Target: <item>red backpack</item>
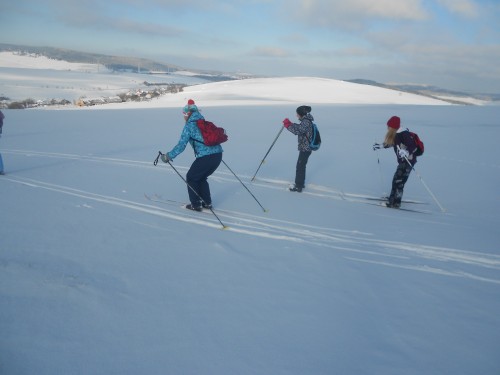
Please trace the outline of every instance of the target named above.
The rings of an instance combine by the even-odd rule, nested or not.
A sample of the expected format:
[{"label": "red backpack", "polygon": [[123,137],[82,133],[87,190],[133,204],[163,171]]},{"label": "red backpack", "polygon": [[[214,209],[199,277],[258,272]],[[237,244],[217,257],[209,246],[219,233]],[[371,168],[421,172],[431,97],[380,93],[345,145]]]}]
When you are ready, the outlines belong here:
[{"label": "red backpack", "polygon": [[197,120],[197,125],[201,132],[203,139],[203,143],[208,146],[213,146],[218,145],[228,140],[228,136],[226,134],[224,128],[218,127],[213,123],[202,119]]},{"label": "red backpack", "polygon": [[424,144],[416,133],[412,132],[407,129],[411,137],[415,143],[417,147],[417,149],[415,153],[416,156],[421,156],[424,152]]}]

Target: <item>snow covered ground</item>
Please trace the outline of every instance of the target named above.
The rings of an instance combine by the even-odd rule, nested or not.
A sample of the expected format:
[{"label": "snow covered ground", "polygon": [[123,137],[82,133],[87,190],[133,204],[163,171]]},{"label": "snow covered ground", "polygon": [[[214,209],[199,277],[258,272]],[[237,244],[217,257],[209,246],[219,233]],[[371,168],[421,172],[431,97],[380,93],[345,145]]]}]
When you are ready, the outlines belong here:
[{"label": "snow covered ground", "polygon": [[[233,83],[216,83],[158,100],[141,109],[125,105],[66,110],[7,110],[0,147],[7,175],[0,177],[0,369],[2,374],[395,374],[472,374],[495,375],[500,373],[500,234],[499,160],[496,152],[500,131],[500,108],[441,105],[416,101],[399,104],[388,90],[342,85],[344,104],[319,102],[331,93],[315,79],[295,78],[288,81],[265,80],[238,92]],[[224,160],[268,211],[264,211],[224,164],[210,179],[215,211],[228,229],[223,230],[212,213],[193,213],[180,208],[180,202],[160,203],[145,199],[146,194],[185,203],[187,197],[186,185],[168,164],[152,165],[159,151],[169,151],[176,143],[183,127],[181,109],[188,96],[196,100],[206,117],[228,130],[229,140],[224,146]],[[423,212],[399,211],[375,206],[362,197],[387,195],[396,163],[392,150],[372,151],[372,144],[383,139],[388,117],[399,114],[404,125],[420,134],[427,148],[407,184],[404,198],[422,202],[403,205]],[[286,191],[293,179],[297,155],[296,138],[284,130],[252,183],[250,180],[280,129],[283,117],[294,119],[297,103],[311,105],[323,139],[322,148],[311,156],[307,169],[307,189],[301,194]],[[173,162],[183,176],[194,159],[190,147]],[[442,212],[421,181],[425,182],[447,212]],[[230,96],[219,90],[224,86],[236,91]],[[317,91],[299,90],[316,85]],[[364,94],[362,103],[354,100]]]}]

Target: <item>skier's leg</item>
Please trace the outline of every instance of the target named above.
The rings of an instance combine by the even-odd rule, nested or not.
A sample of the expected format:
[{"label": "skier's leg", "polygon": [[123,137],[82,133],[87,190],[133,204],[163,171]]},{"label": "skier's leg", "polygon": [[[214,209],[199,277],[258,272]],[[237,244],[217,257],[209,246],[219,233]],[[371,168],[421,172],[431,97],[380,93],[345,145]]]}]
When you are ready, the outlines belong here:
[{"label": "skier's leg", "polygon": [[296,188],[301,188],[301,189],[305,187],[306,169],[306,164],[307,166],[308,159],[311,154],[311,151],[300,151],[299,154],[296,166],[296,170],[295,185]]},{"label": "skier's leg", "polygon": [[194,161],[186,176],[186,179],[189,185],[192,186],[196,193],[188,188],[189,196],[192,206],[201,206],[200,197],[206,204],[211,204],[211,198],[209,185],[207,179],[218,167],[220,165],[222,158],[222,153],[218,153],[198,158]]},{"label": "skier's leg", "polygon": [[391,193],[389,197],[389,206],[394,207],[398,207],[401,205],[402,195],[403,197],[404,186],[410,174],[412,167],[407,163],[400,163],[397,168],[392,181],[392,186]]},{"label": "skier's leg", "polygon": [[401,204],[404,188],[407,181],[411,172],[412,168],[408,163],[404,163],[406,164],[401,164],[401,169],[399,178],[397,182],[397,189],[395,194],[394,203],[395,205],[400,206]]},{"label": "skier's leg", "polygon": [[222,160],[222,153],[218,153],[203,157],[204,161],[204,165],[205,171],[200,182],[199,187],[199,194],[207,206],[212,204],[211,194],[209,184],[207,179],[211,175],[216,171],[220,164]]},{"label": "skier's leg", "polygon": [[188,188],[188,194],[192,207],[201,207],[200,197],[199,199],[200,182],[202,178],[203,172],[203,165],[202,161],[200,162],[201,158],[197,158],[192,164],[186,175],[186,180],[188,185],[187,190]]}]

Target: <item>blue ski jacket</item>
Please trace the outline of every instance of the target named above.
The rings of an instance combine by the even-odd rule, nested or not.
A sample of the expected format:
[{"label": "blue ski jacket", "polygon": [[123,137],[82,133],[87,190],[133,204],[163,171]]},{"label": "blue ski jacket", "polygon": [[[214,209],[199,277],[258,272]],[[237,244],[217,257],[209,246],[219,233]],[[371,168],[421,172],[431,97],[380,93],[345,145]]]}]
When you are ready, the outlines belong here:
[{"label": "blue ski jacket", "polygon": [[194,111],[190,116],[183,129],[178,143],[171,151],[167,153],[169,158],[173,160],[177,156],[184,151],[188,143],[193,147],[196,158],[223,152],[222,145],[208,146],[203,143],[203,138],[201,132],[198,127],[197,121],[204,118],[198,111]]}]

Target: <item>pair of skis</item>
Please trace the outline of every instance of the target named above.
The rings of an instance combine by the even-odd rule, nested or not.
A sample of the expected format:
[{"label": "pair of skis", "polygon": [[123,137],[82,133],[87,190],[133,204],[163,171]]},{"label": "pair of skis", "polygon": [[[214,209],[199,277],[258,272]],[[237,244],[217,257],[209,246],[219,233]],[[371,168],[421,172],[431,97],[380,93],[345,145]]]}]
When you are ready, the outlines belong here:
[{"label": "pair of skis", "polygon": [[[179,206],[187,210],[187,205],[186,203],[174,200],[166,199],[156,194],[152,196],[145,194],[144,193],[145,198],[150,201],[152,202],[172,205]],[[226,229],[229,227],[223,223],[219,217],[214,211],[213,208],[203,208],[201,209],[203,210],[199,211],[190,210],[194,212],[199,212],[212,213],[220,224],[221,224],[222,228],[222,229]]]},{"label": "pair of skis", "polygon": [[[396,209],[397,210],[413,212],[427,214],[431,214],[431,211],[412,208],[406,207],[393,208],[386,205],[388,203],[388,199],[384,197],[379,198],[371,197],[364,197],[363,199],[367,201],[365,202],[361,202],[368,204],[386,208]],[[410,200],[402,200],[402,203],[413,204],[426,204],[425,202]]]},{"label": "pair of skis", "polygon": [[[163,198],[162,196],[155,194],[151,196],[144,193],[146,199],[152,202],[172,205],[184,208],[186,208],[187,203],[179,201]],[[362,197],[364,198],[357,199],[356,202],[387,208],[386,203],[388,199],[384,197],[379,198],[375,197]],[[423,210],[407,207],[394,208],[397,210],[426,214],[431,214],[431,211]],[[413,200],[403,200],[402,203],[419,205],[428,204],[425,202]],[[202,212],[206,213],[210,213],[209,209],[202,209]],[[223,224],[223,229],[227,229],[227,226]]]}]

